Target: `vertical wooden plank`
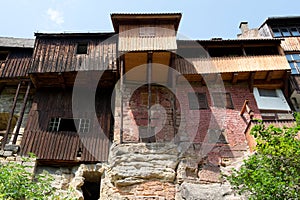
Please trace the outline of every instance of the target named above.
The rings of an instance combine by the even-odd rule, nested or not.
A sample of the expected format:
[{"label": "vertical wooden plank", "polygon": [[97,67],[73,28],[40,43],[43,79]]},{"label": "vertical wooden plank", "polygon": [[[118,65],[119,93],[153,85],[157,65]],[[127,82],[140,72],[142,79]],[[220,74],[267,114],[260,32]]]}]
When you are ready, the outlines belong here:
[{"label": "vertical wooden plank", "polygon": [[13,140],[13,144],[16,144],[17,138],[19,134],[20,128],[23,120],[24,114],[26,107],[28,99],[28,97],[30,90],[31,86],[31,82],[28,82],[28,84],[26,92],[23,103],[20,114],[20,116],[17,122],[17,126],[15,134]]},{"label": "vertical wooden plank", "polygon": [[2,150],[3,150],[7,142],[8,137],[11,127],[12,120],[14,113],[17,101],[17,100],[19,93],[21,85],[21,81],[20,81],[17,88],[14,99],[11,111],[10,113],[8,122],[5,134],[2,141],[2,146],[1,144]]}]

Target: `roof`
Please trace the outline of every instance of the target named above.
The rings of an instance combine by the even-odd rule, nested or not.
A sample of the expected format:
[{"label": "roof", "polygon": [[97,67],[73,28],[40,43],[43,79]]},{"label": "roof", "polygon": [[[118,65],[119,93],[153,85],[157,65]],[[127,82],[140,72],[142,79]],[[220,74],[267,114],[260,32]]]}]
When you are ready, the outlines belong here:
[{"label": "roof", "polygon": [[259,29],[265,25],[265,24],[274,25],[283,25],[294,24],[298,24],[299,26],[300,22],[300,16],[273,16],[275,17],[270,17],[265,20],[259,28]]},{"label": "roof", "polygon": [[38,37],[45,37],[54,38],[52,37],[59,38],[70,38],[74,37],[78,38],[83,37],[83,38],[92,37],[111,37],[116,33],[112,32],[103,32],[101,33],[99,32],[95,33],[35,33],[35,36]]},{"label": "roof", "polygon": [[130,13],[114,13],[110,15],[112,16],[111,17],[114,29],[117,32],[119,32],[119,25],[122,24],[140,24],[138,23],[145,24],[150,24],[155,23],[164,24],[168,23],[169,24],[174,24],[176,32],[178,29],[179,25],[182,15],[181,13]]},{"label": "roof", "polygon": [[228,39],[216,38],[212,38],[214,39],[206,40],[177,40],[177,44],[182,46],[186,45],[190,46],[195,45],[203,45],[212,44],[219,45],[238,44],[250,44],[269,43],[273,43],[280,44],[283,39],[281,38],[256,38],[246,39],[248,38],[242,39]]},{"label": "roof", "polygon": [[34,39],[19,38],[7,37],[0,37],[0,47],[5,47],[22,48],[33,48],[34,46]]}]

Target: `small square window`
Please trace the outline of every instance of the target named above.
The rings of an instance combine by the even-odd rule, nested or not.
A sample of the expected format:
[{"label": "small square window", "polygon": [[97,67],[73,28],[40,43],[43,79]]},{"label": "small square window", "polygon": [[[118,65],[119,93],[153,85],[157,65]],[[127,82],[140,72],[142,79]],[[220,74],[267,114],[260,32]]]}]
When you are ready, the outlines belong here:
[{"label": "small square window", "polygon": [[277,90],[267,89],[258,89],[259,95],[263,97],[278,97],[278,95],[276,91]]},{"label": "small square window", "polygon": [[290,31],[293,36],[300,36],[300,34],[297,28],[293,27],[294,28],[290,28]]},{"label": "small square window", "polygon": [[282,37],[282,35],[279,29],[278,28],[274,28],[272,29],[274,37]]},{"label": "small square window", "polygon": [[287,28],[283,28],[279,29],[281,30],[283,36],[291,36],[291,34]]},{"label": "small square window", "polygon": [[156,35],[155,31],[155,27],[140,27],[140,29],[139,36],[142,37],[155,37]]},{"label": "small square window", "polygon": [[213,129],[209,129],[208,132],[208,142],[211,143],[225,144],[229,144],[228,143],[224,134],[224,130]]},{"label": "small square window", "polygon": [[88,119],[78,119],[80,120],[79,125],[79,132],[84,133],[90,132],[89,131],[90,125],[90,120]]},{"label": "small square window", "polygon": [[234,108],[232,100],[231,95],[230,93],[212,93],[213,102],[215,107],[225,108],[229,109],[233,109]]},{"label": "small square window", "polygon": [[87,54],[88,50],[88,43],[78,43],[77,46],[76,54]]},{"label": "small square window", "polygon": [[156,142],[155,131],[155,127],[141,126],[139,126],[139,137],[141,142],[150,143]]},{"label": "small square window", "polygon": [[7,58],[9,53],[6,51],[0,51],[0,61],[6,61]]},{"label": "small square window", "polygon": [[189,106],[190,110],[192,110],[207,109],[208,107],[207,99],[206,97],[206,93],[188,93],[189,102]]},{"label": "small square window", "polygon": [[[148,105],[148,97],[149,99],[148,94],[149,93],[143,92],[141,93],[140,94],[141,104],[144,105]],[[154,105],[156,102],[156,95],[155,93],[151,93],[151,104],[149,105]]]},{"label": "small square window", "polygon": [[60,119],[62,118],[51,118],[51,119],[48,126],[48,131],[58,131],[58,130],[60,123]]}]

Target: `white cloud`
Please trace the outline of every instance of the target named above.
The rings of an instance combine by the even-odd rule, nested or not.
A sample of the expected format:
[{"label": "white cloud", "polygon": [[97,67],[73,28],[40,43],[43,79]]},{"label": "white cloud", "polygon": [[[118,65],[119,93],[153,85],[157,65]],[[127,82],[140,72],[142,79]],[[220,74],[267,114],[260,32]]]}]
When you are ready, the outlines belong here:
[{"label": "white cloud", "polygon": [[54,9],[50,8],[47,11],[47,15],[49,16],[50,20],[54,22],[58,25],[60,25],[64,23],[64,21],[63,14],[57,10],[52,10]]}]

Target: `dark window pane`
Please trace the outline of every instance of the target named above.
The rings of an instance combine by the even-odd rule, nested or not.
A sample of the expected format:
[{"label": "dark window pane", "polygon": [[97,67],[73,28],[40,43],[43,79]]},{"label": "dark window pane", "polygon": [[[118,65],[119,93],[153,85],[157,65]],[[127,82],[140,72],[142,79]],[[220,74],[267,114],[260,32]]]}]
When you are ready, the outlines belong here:
[{"label": "dark window pane", "polygon": [[293,36],[300,36],[300,34],[297,28],[290,28],[290,32],[291,32]]},{"label": "dark window pane", "polygon": [[281,37],[282,36],[281,33],[278,28],[273,28],[272,31],[273,29],[273,33],[274,37]]},{"label": "dark window pane", "polygon": [[211,143],[217,143],[226,144],[228,143],[225,136],[224,135],[224,131],[222,130],[209,129],[208,132],[208,142]]},{"label": "dark window pane", "polygon": [[259,93],[260,96],[267,97],[278,97],[276,90],[268,89],[258,89]]},{"label": "dark window pane", "polygon": [[87,54],[88,44],[86,43],[78,43],[77,45],[77,49],[76,54]]},{"label": "dark window pane", "polygon": [[140,140],[141,142],[150,143],[156,142],[155,133],[155,127],[149,127],[149,130],[147,126],[139,126],[139,134]]},{"label": "dark window pane", "polygon": [[8,52],[0,52],[0,61],[5,61],[6,60],[8,56]]},{"label": "dark window pane", "polygon": [[295,66],[295,63],[294,62],[290,62],[289,64],[291,68],[291,73],[294,74],[298,74],[298,72]]},{"label": "dark window pane", "polygon": [[188,93],[189,103],[189,108],[192,110],[205,109],[209,108],[208,107],[206,95],[206,93]]},{"label": "dark window pane", "polygon": [[300,54],[292,54],[293,60],[300,60]]},{"label": "dark window pane", "polygon": [[213,101],[215,107],[225,108],[232,109],[234,108],[232,100],[231,95],[230,93],[212,93]]},{"label": "dark window pane", "polygon": [[291,54],[287,54],[289,55],[286,55],[286,57],[288,61],[292,61],[293,59],[292,55]]},{"label": "dark window pane", "polygon": [[58,131],[64,131],[77,132],[77,131],[74,120],[72,119],[62,119],[61,118],[60,123]]},{"label": "dark window pane", "polygon": [[282,35],[285,36],[291,36],[291,34],[287,28],[281,28]]}]

